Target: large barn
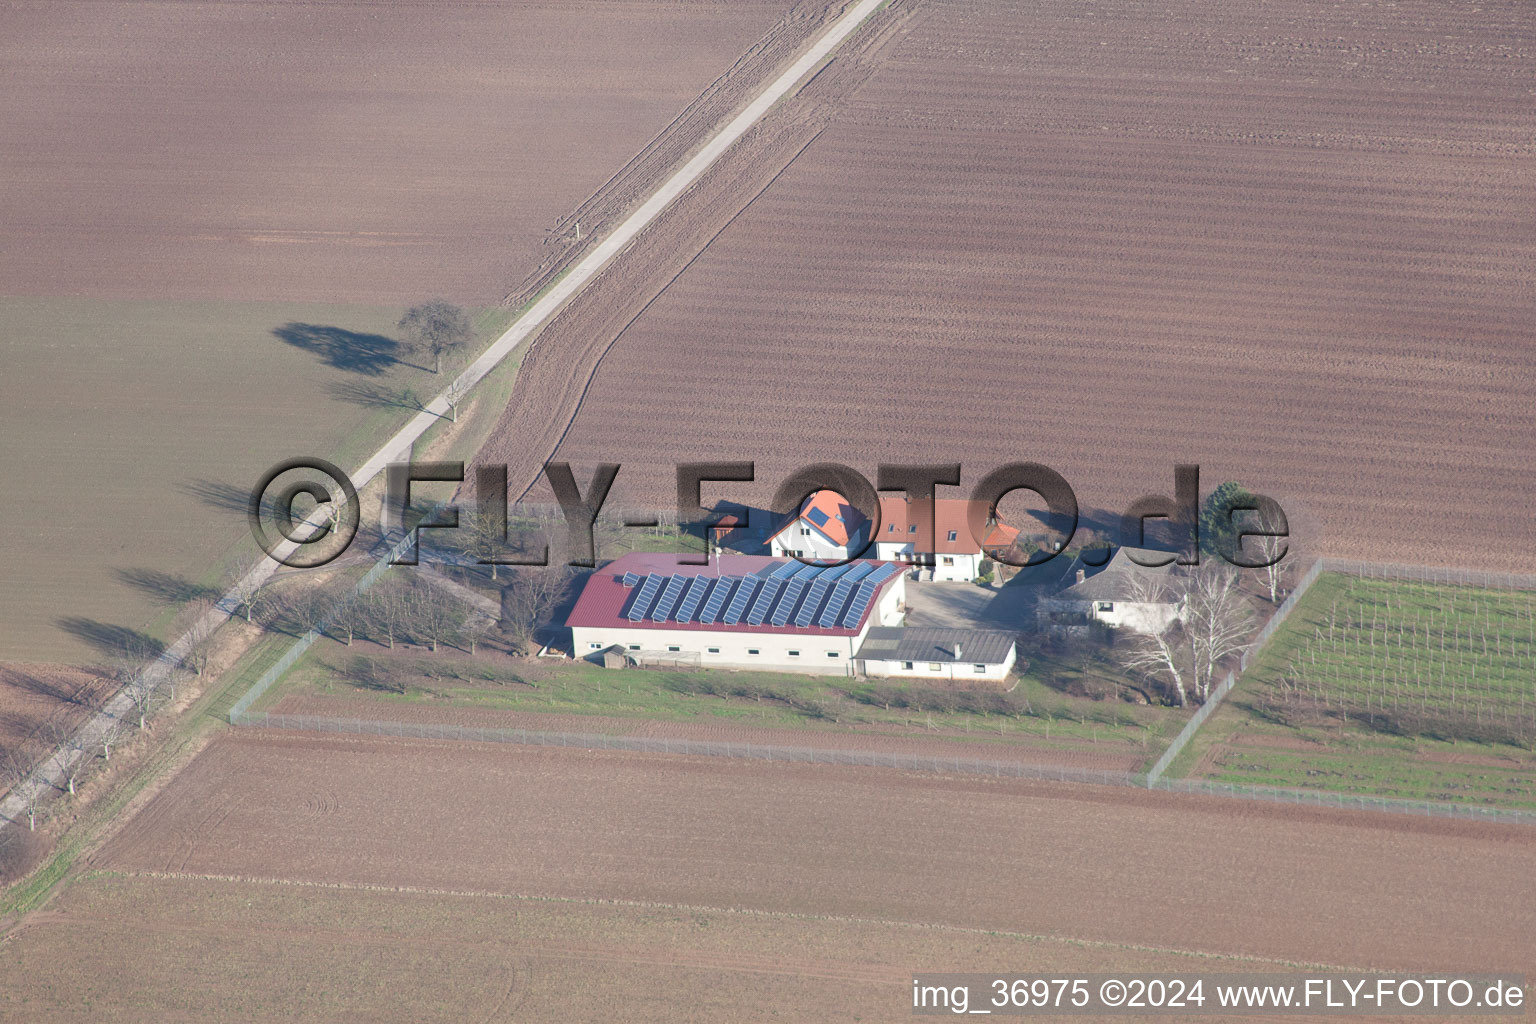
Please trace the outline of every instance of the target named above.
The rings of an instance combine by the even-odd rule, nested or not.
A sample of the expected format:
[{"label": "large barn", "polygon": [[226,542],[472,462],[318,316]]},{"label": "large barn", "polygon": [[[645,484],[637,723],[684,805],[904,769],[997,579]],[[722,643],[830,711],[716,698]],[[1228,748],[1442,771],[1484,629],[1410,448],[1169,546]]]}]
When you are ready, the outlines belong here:
[{"label": "large barn", "polygon": [[680,565],[674,553],[630,553],[591,575],[568,618],[576,657],[613,659],[616,654],[635,664],[671,664],[851,675],[855,656],[872,627],[901,625],[905,612],[905,575],[900,564],[863,560],[836,566],[817,566],[773,557],[727,554],[713,557],[708,565]]}]

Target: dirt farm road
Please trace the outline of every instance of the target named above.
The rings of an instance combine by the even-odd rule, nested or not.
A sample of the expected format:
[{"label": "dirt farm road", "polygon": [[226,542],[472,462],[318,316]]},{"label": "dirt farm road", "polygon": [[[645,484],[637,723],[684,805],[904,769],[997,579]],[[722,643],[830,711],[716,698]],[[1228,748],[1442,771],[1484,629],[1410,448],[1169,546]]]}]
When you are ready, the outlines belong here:
[{"label": "dirt farm road", "polygon": [[[786,70],[762,91],[610,234],[525,311],[491,346],[350,476],[359,491],[413,445],[433,425],[449,414],[446,392],[472,388],[558,312],[700,177],[776,104],[788,95],[880,5],[881,0],[858,0]],[[25,817],[28,798],[59,785],[68,766],[84,756],[132,712],[132,700],[121,690],[77,732],[77,739],[46,758],[29,779],[0,802],[0,830]],[[195,637],[206,636],[237,609],[236,592],[242,587],[266,581],[279,566],[270,556],[220,599],[219,603],[172,645],[145,672],[150,685],[156,688],[190,651]],[[286,541],[275,553],[281,558],[298,546]]]}]

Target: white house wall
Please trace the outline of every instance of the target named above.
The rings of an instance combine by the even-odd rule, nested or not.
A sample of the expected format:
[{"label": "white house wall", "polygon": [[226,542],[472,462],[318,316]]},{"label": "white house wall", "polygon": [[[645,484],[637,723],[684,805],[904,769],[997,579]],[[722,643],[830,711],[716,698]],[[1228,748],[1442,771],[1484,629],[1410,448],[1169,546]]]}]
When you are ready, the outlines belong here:
[{"label": "white house wall", "polygon": [[834,544],[824,536],[797,520],[770,539],[770,554],[774,557],[794,557],[793,552],[801,552],[800,557],[828,561],[844,561],[849,557],[848,547]]},{"label": "white house wall", "polygon": [[[972,582],[979,574],[979,564],[983,557],[980,553],[968,554],[945,554],[925,555],[921,563],[913,563],[914,547],[913,543],[880,542],[876,543],[877,557],[882,560],[904,562],[926,570],[931,568],[934,580],[942,582]],[[944,564],[947,558],[953,564]]]},{"label": "white house wall", "polygon": [[1016,651],[1011,647],[1005,662],[985,665],[985,672],[976,672],[974,663],[958,662],[913,662],[911,668],[906,668],[907,662],[866,659],[859,662],[859,667],[868,677],[923,679],[938,681],[982,681],[1001,682],[1006,678],[1016,662]]}]

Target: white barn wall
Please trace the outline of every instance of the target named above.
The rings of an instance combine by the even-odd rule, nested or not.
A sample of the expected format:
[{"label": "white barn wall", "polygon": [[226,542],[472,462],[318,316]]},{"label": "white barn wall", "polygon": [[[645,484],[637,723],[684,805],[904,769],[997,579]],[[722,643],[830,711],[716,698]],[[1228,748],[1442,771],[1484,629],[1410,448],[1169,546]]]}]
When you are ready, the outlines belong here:
[{"label": "white barn wall", "polygon": [[[905,576],[899,574],[884,588],[859,632],[851,635],[797,633],[786,626],[782,632],[756,632],[692,629],[669,629],[662,625],[654,627],[571,627],[574,657],[587,658],[615,644],[626,650],[667,653],[670,646],[677,646],[680,653],[697,653],[700,667],[806,672],[812,674],[848,675],[853,673],[853,657],[872,626],[900,626],[904,620]],[[757,655],[747,653],[756,648]]]}]

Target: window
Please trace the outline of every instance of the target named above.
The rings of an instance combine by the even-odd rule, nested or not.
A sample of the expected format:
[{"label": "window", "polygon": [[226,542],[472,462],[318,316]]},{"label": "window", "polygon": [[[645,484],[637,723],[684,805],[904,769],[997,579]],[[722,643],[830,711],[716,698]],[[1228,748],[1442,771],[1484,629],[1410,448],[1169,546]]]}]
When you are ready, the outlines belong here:
[{"label": "window", "polygon": [[707,647],[707,653],[717,655],[721,652],[719,647]]},{"label": "window", "polygon": [[979,674],[983,674],[987,671],[987,666],[981,663],[973,664],[973,672]]},{"label": "window", "polygon": [[1113,602],[1101,602],[1096,602],[1096,611],[1101,612],[1113,612],[1114,608]]},{"label": "window", "polygon": [[896,524],[893,522],[888,525],[888,532],[894,532],[896,528]]},{"label": "window", "polygon": [[944,669],[941,663],[929,663],[929,671],[934,672],[940,672]]},{"label": "window", "polygon": [[914,663],[910,661],[902,662],[902,666],[903,670],[909,671],[914,670]]},{"label": "window", "polygon": [[947,556],[942,557],[942,564],[946,566],[953,566],[955,563],[953,557]]},{"label": "window", "polygon": [[756,656],[760,654],[760,649],[751,648],[753,649],[748,649],[746,653],[751,656]]},{"label": "window", "polygon": [[810,532],[809,528],[802,526],[799,530],[800,536],[809,536]]},{"label": "window", "polygon": [[599,642],[589,642],[589,649],[596,650],[601,649],[603,645]]},{"label": "window", "polygon": [[791,657],[797,657],[801,654],[799,650],[787,650],[787,655]]},{"label": "window", "polygon": [[909,534],[917,534],[918,529],[916,524],[910,524],[908,529]]},{"label": "window", "polygon": [[666,649],[670,652],[680,652],[681,650],[680,645],[669,645]]},{"label": "window", "polygon": [[829,658],[835,659],[840,657],[840,652],[836,651],[827,651],[825,655]]},{"label": "window", "polygon": [[948,541],[952,542],[957,541],[957,530],[950,530],[947,537]]},{"label": "window", "polygon": [[628,649],[633,651],[637,651],[641,649],[641,645],[633,643],[628,645]]}]

